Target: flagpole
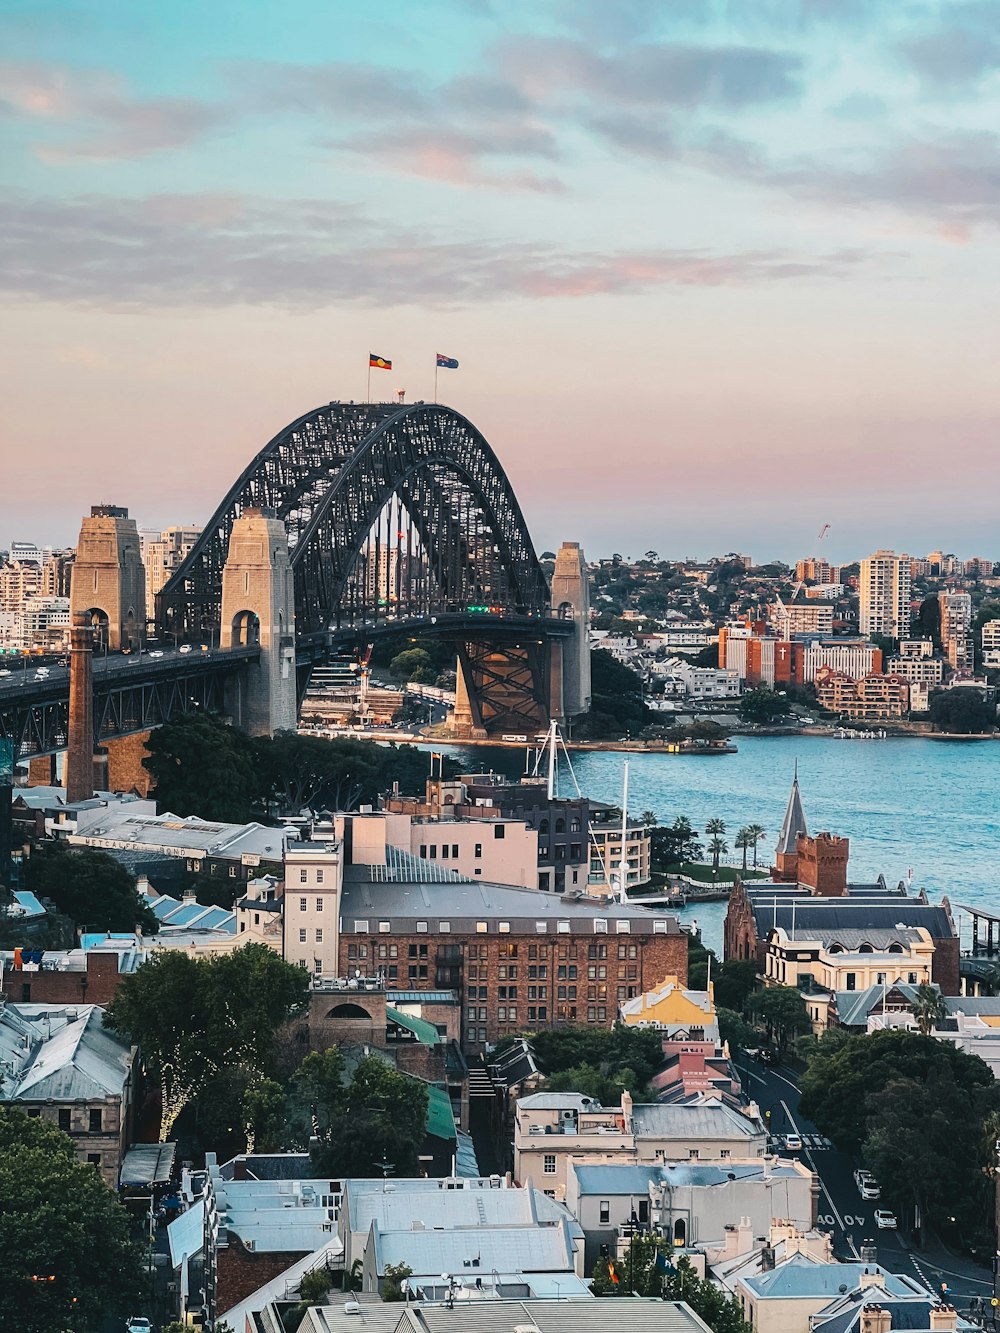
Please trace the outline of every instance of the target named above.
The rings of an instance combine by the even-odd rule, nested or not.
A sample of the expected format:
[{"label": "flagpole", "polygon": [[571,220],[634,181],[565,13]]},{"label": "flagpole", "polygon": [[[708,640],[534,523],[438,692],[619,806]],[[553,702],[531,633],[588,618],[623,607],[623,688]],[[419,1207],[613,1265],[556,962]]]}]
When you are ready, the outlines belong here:
[{"label": "flagpole", "polygon": [[371,357],[369,357],[369,361],[367,379],[367,400],[369,404],[371,401],[370,388],[371,380]]},{"label": "flagpole", "polygon": [[435,405],[438,401],[438,371],[439,369],[436,354],[435,357],[435,365],[434,388],[434,399]]}]

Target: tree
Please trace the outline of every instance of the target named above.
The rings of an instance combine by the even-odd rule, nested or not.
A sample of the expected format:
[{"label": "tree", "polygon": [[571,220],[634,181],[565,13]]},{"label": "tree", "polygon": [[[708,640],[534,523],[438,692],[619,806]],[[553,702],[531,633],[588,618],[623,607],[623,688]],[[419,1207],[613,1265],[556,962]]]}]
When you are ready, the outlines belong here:
[{"label": "tree", "polygon": [[243,1114],[246,1133],[246,1149],[249,1154],[258,1151],[274,1151],[283,1145],[283,1136],[286,1123],[286,1094],[281,1084],[271,1079],[262,1078],[248,1086],[243,1097]]},{"label": "tree", "polygon": [[382,1300],[387,1303],[400,1302],[406,1299],[406,1280],[411,1276],[413,1271],[411,1267],[405,1263],[398,1264],[387,1264],[384,1273],[384,1284],[382,1290]]},{"label": "tree", "polygon": [[352,808],[365,788],[377,780],[380,764],[375,748],[346,738],[330,740],[280,731],[273,738],[262,738],[257,741],[259,760],[258,775],[264,800],[276,802],[281,812],[296,814],[304,808],[347,810]]},{"label": "tree", "polygon": [[917,1021],[918,1031],[926,1036],[947,1017],[948,1009],[945,1000],[938,987],[921,983],[917,988],[911,1011]]},{"label": "tree", "polygon": [[434,679],[435,673],[430,654],[422,648],[412,648],[399,653],[391,660],[389,668],[391,674],[398,680],[417,683],[429,683]]},{"label": "tree", "polygon": [[658,819],[655,813],[650,810],[645,810],[640,817],[640,821],[645,827],[652,828],[658,825]]},{"label": "tree", "polygon": [[707,823],[705,827],[705,833],[711,837],[720,836],[724,835],[726,831],[726,826],[724,821],[719,818],[712,818]]},{"label": "tree", "polygon": [[719,1006],[716,1011],[721,1040],[729,1044],[731,1052],[750,1049],[758,1045],[759,1039],[756,1030],[737,1012]]},{"label": "tree", "polygon": [[784,715],[787,707],[786,700],[768,687],[761,685],[748,690],[740,699],[739,712],[742,719],[747,722],[765,725]]},{"label": "tree", "polygon": [[717,960],[713,951],[705,946],[700,932],[692,931],[688,934],[687,956],[688,960],[688,985],[690,989],[697,990],[705,989],[708,983],[709,963],[713,964],[713,971],[717,969]]},{"label": "tree", "polygon": [[300,1301],[307,1305],[313,1305],[321,1303],[326,1297],[332,1286],[332,1275],[326,1268],[316,1268],[302,1275],[299,1286]]},{"label": "tree", "polygon": [[57,910],[69,917],[77,926],[96,931],[131,932],[138,927],[148,934],[155,934],[158,929],[157,919],[136,890],[135,880],[126,868],[109,853],[93,848],[71,848],[66,843],[49,841],[39,845],[26,862],[26,887],[40,896],[50,898]]},{"label": "tree", "polygon": [[770,1041],[776,1041],[780,1054],[784,1056],[791,1038],[811,1030],[811,1025],[804,999],[796,988],[785,986],[767,987],[754,993],[749,1002],[749,1007],[752,1014],[764,1023]]},{"label": "tree", "polygon": [[735,1299],[726,1295],[708,1279],[701,1279],[686,1256],[676,1261],[670,1240],[648,1235],[632,1238],[623,1259],[601,1256],[595,1265],[591,1288],[596,1297],[615,1297],[637,1295],[687,1303],[714,1333],[750,1333],[750,1325],[745,1322]]},{"label": "tree", "polygon": [[720,857],[728,852],[728,845],[724,839],[720,837],[712,837],[708,844],[708,850],[712,858],[713,874],[717,874],[719,866]]},{"label": "tree", "polygon": [[124,1315],[137,1299],[141,1288],[141,1253],[130,1237],[128,1215],[92,1165],[78,1163],[71,1140],[44,1119],[30,1118],[12,1106],[0,1104],[0,1251],[3,1273],[2,1326],[24,1333],[46,1333],[71,1328],[76,1333],[99,1329],[108,1316]]},{"label": "tree", "polygon": [[606,650],[596,649],[591,652],[591,713],[576,726],[575,734],[592,738],[619,737],[628,732],[637,736],[650,716],[643,702],[641,677],[628,667],[620,663]]},{"label": "tree", "polygon": [[212,959],[195,959],[175,950],[162,950],[135,973],[125,978],[107,1009],[105,1021],[139,1045],[149,1065],[159,1079],[161,1103],[160,1140],[165,1142],[180,1112],[211,1084],[221,1071],[239,1068],[251,1076],[264,1074],[271,1057],[277,1029],[303,1001],[309,982],[305,972],[286,963],[264,945],[252,944]]},{"label": "tree", "polygon": [[153,730],[147,743],[148,757],[142,762],[153,778],[155,798],[161,810],[171,811],[181,816],[196,815],[209,820],[241,823],[250,820],[253,802],[260,788],[257,773],[258,751],[254,741],[245,733],[210,714],[196,713],[183,715]]},{"label": "tree", "polygon": [[714,979],[714,995],[717,1006],[722,1007],[745,1014],[747,1010],[749,997],[757,990],[758,980],[757,966],[755,960],[745,959],[729,959],[722,963]]},{"label": "tree", "polygon": [[941,606],[937,593],[924,598],[912,622],[912,631],[915,638],[931,639],[936,649],[941,649]]},{"label": "tree", "polygon": [[684,862],[697,860],[701,853],[701,847],[690,821],[685,816],[678,816],[670,826],[656,825],[651,831],[651,857],[654,867],[661,870]]},{"label": "tree", "polygon": [[931,695],[929,706],[930,718],[936,730],[964,734],[980,733],[994,730],[997,721],[995,705],[985,702],[980,691],[973,687],[959,687],[946,690],[938,690]]},{"label": "tree", "polygon": [[766,834],[765,828],[757,823],[748,825],[746,830],[748,837],[749,845],[753,850],[753,868],[757,869],[757,848],[759,843]]},{"label": "tree", "polygon": [[607,1075],[594,1065],[582,1064],[547,1077],[544,1090],[556,1092],[564,1091],[577,1093],[591,1098],[603,1106],[615,1106],[620,1104],[622,1093],[625,1089],[636,1099],[642,1099],[647,1085],[639,1079],[635,1071],[625,1066]]},{"label": "tree", "polygon": [[752,844],[750,831],[748,827],[742,827],[737,833],[734,840],[735,846],[738,850],[742,851],[742,869],[745,873],[747,869],[747,853],[749,848]]}]

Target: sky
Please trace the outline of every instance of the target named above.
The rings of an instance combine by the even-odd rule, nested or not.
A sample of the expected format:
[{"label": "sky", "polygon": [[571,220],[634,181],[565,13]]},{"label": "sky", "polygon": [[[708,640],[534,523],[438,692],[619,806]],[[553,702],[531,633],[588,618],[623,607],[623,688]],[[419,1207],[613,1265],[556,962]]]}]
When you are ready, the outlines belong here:
[{"label": "sky", "polygon": [[878,547],[1000,557],[998,529],[1000,122],[1000,0],[382,0],[377,6],[331,0],[0,0],[0,538],[70,545],[91,503],[123,503],[144,527],[204,522],[252,456],[287,423],[331,398],[364,398],[369,351],[393,359],[393,372],[373,372],[377,393],[431,397],[435,352],[458,358],[459,370],[441,372],[440,396],[480,427],[507,469],[539,550],[579,539],[588,554],[703,556],[737,549],[761,560],[810,554],[827,523],[826,558],[848,561]]}]

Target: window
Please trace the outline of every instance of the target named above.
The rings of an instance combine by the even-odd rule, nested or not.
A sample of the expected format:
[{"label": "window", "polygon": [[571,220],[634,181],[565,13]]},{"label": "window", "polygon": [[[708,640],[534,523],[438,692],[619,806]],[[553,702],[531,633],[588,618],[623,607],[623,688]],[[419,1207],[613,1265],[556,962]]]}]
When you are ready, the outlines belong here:
[{"label": "window", "polygon": [[323,943],[323,929],[316,929],[315,934],[315,942],[319,944]]},{"label": "window", "polygon": [[102,1121],[102,1111],[99,1109],[91,1109],[89,1113],[89,1130],[93,1133],[101,1133],[103,1128]]},{"label": "window", "polygon": [[451,929],[451,925],[450,921],[439,921],[439,933],[450,933]]},{"label": "window", "polygon": [[420,844],[419,854],[421,858],[426,859],[427,857],[427,844]]},{"label": "window", "polygon": [[[428,933],[428,923],[426,920],[422,921],[418,920],[416,923],[416,929],[417,933]],[[422,948],[426,948],[426,946],[421,946]]]},{"label": "window", "polygon": [[917,973],[913,972],[908,972],[908,984],[917,984]]},{"label": "window", "polygon": [[61,1131],[69,1132],[71,1128],[71,1113],[69,1109],[59,1109],[58,1114],[58,1126]]},{"label": "window", "polygon": [[[378,929],[379,933],[389,933],[391,930],[391,923],[387,920],[380,920],[378,924]],[[381,946],[379,947],[383,948],[386,946]],[[385,956],[383,953],[381,956]]]},{"label": "window", "polygon": [[23,1002],[29,1002],[31,998],[31,983],[23,983],[21,988],[22,992],[21,998]]},{"label": "window", "polygon": [[301,897],[299,903],[300,911],[307,911],[307,898]]},{"label": "window", "polygon": [[442,859],[449,859],[449,844],[442,844],[441,851],[441,855]]},{"label": "window", "polygon": [[307,932],[306,928],[299,928],[299,942],[304,944],[307,940]]},{"label": "window", "polygon": [[477,842],[474,846],[474,858],[482,858],[482,844]]},{"label": "window", "polygon": [[321,868],[317,868],[315,877],[317,885],[324,883],[324,870]]},{"label": "window", "polygon": [[543,1174],[556,1174],[556,1158],[555,1154],[545,1154],[543,1158]]},{"label": "window", "polygon": [[846,973],[846,991],[854,991],[856,988],[856,974],[852,972]]},{"label": "window", "polygon": [[433,843],[430,847],[430,859],[437,859],[437,845]]},{"label": "window", "polygon": [[87,1162],[95,1167],[100,1168],[101,1164],[101,1153],[89,1153],[87,1156]]},{"label": "window", "polygon": [[610,1222],[610,1200],[601,1200],[599,1204],[599,1221],[601,1225],[608,1225]]},{"label": "window", "polygon": [[498,1008],[497,1015],[497,1021],[502,1023],[506,1022],[506,1006],[502,1006]]},{"label": "window", "polygon": [[306,869],[303,868],[299,870],[299,883],[304,884],[308,882],[308,874]]},{"label": "window", "polygon": [[505,838],[505,825],[497,823],[494,827],[494,838],[501,840]]},{"label": "window", "polygon": [[315,901],[315,910],[319,912],[323,910],[323,905],[324,901],[322,897],[317,897]]},{"label": "window", "polygon": [[452,859],[458,859],[459,855],[459,844],[452,844]]},{"label": "window", "polygon": [[480,934],[487,933],[488,929],[488,923],[484,921],[477,921],[476,926],[476,931]]}]

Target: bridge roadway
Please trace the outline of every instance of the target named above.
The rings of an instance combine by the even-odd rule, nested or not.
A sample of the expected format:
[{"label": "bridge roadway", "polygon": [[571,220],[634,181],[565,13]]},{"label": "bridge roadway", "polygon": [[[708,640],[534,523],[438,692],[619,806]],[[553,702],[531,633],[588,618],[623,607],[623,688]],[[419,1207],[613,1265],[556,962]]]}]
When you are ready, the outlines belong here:
[{"label": "bridge roadway", "polygon": [[[175,715],[196,709],[225,712],[225,687],[261,657],[258,645],[223,650],[196,643],[129,654],[95,652],[93,662],[95,744],[156,726]],[[335,655],[388,636],[439,637],[461,641],[478,638],[500,643],[570,636],[574,623],[551,614],[485,614],[465,610],[398,619],[383,615],[369,622],[359,619],[338,628],[297,638],[296,653],[299,693],[303,693],[312,667]],[[37,667],[26,657],[8,675],[0,675],[0,740],[12,740],[17,760],[55,752],[67,747],[69,666]]]}]

